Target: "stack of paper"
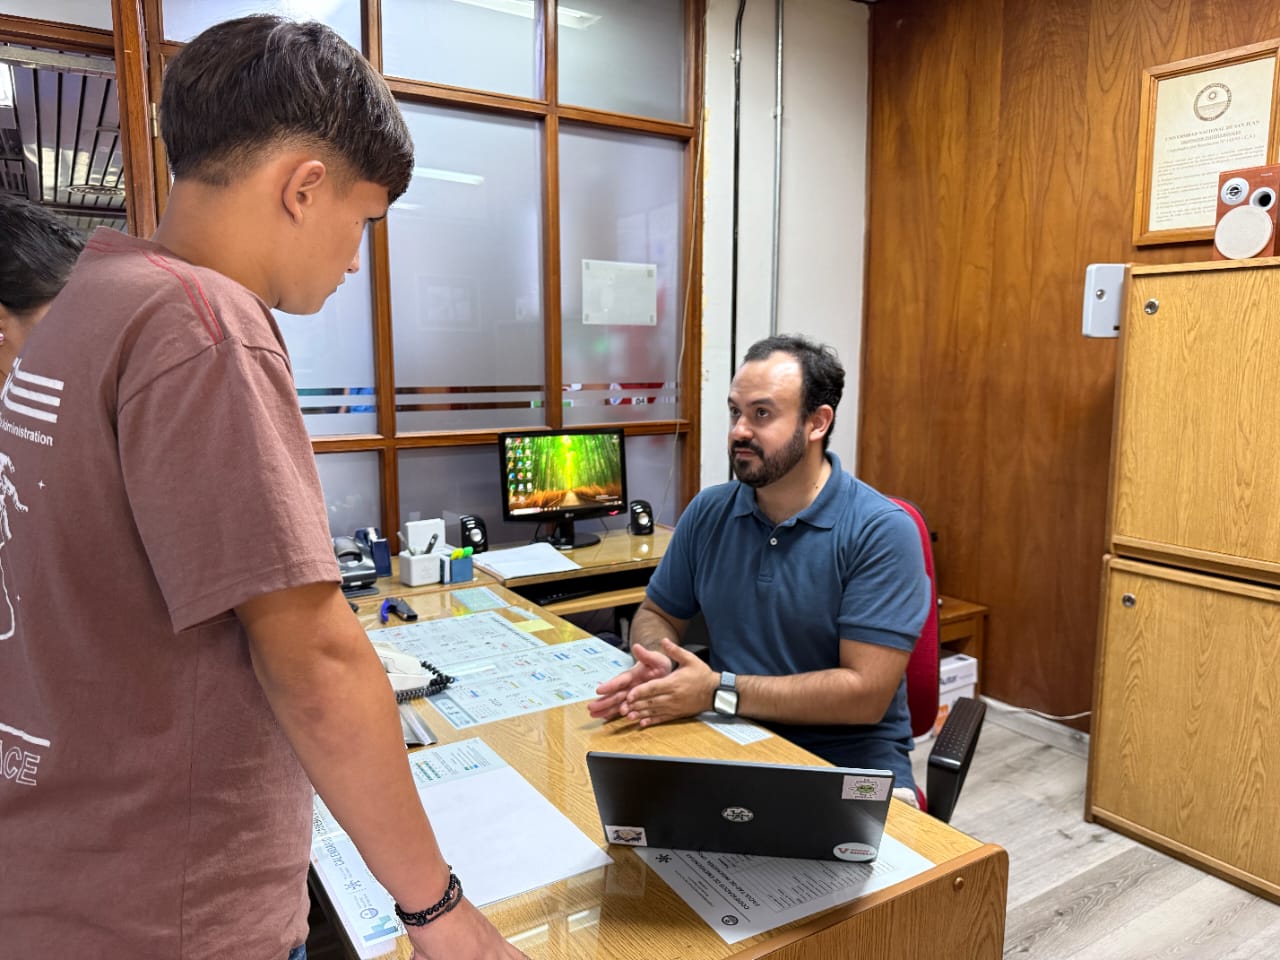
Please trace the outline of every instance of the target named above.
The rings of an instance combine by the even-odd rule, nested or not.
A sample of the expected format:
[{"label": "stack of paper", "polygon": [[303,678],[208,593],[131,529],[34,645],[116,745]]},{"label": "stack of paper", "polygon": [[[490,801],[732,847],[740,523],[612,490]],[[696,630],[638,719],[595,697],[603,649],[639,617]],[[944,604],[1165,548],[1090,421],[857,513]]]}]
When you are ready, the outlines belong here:
[{"label": "stack of paper", "polygon": [[536,543],[520,547],[487,552],[474,556],[475,564],[504,580],[581,569],[581,565],[570,559],[548,543]]}]

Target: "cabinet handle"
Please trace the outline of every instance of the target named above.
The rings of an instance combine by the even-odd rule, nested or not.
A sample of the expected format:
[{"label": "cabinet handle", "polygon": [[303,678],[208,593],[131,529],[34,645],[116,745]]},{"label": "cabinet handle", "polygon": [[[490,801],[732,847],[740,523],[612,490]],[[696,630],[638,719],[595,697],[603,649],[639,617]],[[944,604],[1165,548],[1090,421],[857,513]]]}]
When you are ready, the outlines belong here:
[{"label": "cabinet handle", "polygon": [[1130,593],[1126,593],[1122,595],[1121,601],[1123,606],[1127,608],[1132,608],[1136,606],[1136,596]]},{"label": "cabinet handle", "polygon": [[1159,306],[1159,301],[1153,298],[1149,300],[1145,303],[1143,308],[1145,313],[1148,315],[1153,315],[1158,312]]}]

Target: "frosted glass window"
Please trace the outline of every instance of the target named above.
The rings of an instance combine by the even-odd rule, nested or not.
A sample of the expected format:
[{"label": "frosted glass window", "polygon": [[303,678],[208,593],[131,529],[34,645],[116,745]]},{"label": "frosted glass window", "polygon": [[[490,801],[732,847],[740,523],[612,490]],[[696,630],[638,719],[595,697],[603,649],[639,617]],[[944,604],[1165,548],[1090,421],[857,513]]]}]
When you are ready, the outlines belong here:
[{"label": "frosted glass window", "polygon": [[331,536],[352,536],[357,529],[370,526],[381,527],[381,492],[379,456],[375,451],[317,454],[316,460],[329,520]]},{"label": "frosted glass window", "polygon": [[361,249],[361,268],[355,275],[347,275],[344,282],[316,315],[297,316],[274,311],[288,349],[300,403],[310,434],[316,436],[376,433],[376,411],[371,290],[368,235]]},{"label": "frosted glass window", "polygon": [[168,40],[186,42],[214,24],[252,14],[270,13],[301,21],[316,20],[331,27],[356,49],[362,50],[361,0],[162,0],[163,33]]},{"label": "frosted glass window", "polygon": [[383,71],[387,75],[534,98],[542,95],[535,59],[538,31],[535,15],[542,5],[529,0],[382,0]]},{"label": "frosted glass window", "polygon": [[[501,471],[496,444],[481,446],[406,449],[399,452],[400,523],[416,519],[443,518],[446,523],[446,536],[452,544],[458,542],[457,517],[466,513],[483,518],[491,545],[511,545],[531,542],[539,526],[533,522],[507,522],[502,519]],[[674,525],[680,464],[678,440],[672,435],[627,437],[626,442],[628,497],[649,500],[657,522]],[[626,527],[626,511],[615,517],[589,519],[577,522],[586,533]]]},{"label": "frosted glass window", "polygon": [[111,30],[113,23],[110,0],[7,0],[0,13],[69,24]]},{"label": "frosted glass window", "polygon": [[[673,526],[677,518],[676,511],[679,487],[682,443],[675,434],[659,435],[631,436],[626,439],[627,491],[629,500],[642,499],[649,502],[656,522]],[[620,524],[616,524],[610,519],[611,526],[627,524],[625,516]]]},{"label": "frosted glass window", "polygon": [[558,23],[558,76],[559,102],[616,112],[680,121],[686,120],[685,12],[682,0],[571,0],[560,8]]},{"label": "frosted glass window", "polygon": [[459,540],[458,515],[471,514],[483,518],[491,545],[508,545],[530,542],[537,527],[532,523],[509,523],[502,520],[502,493],[500,463],[496,444],[482,446],[448,447],[402,450],[399,454],[400,523],[415,519],[443,518],[445,522],[447,541],[457,544]]},{"label": "frosted glass window", "polygon": [[[682,236],[684,144],[672,140],[595,130],[561,130],[560,163],[562,338],[564,415],[566,424],[672,419],[680,415],[676,385],[684,306],[681,278],[686,253]],[[599,323],[584,315],[584,285],[594,297],[584,276],[583,260],[652,265],[657,275],[651,305],[653,323]]]},{"label": "frosted glass window", "polygon": [[423,105],[401,104],[416,146],[416,167],[408,191],[389,211],[390,278],[395,362],[397,432],[531,426],[544,424],[544,349],[542,297],[541,134],[536,121],[495,117]]}]

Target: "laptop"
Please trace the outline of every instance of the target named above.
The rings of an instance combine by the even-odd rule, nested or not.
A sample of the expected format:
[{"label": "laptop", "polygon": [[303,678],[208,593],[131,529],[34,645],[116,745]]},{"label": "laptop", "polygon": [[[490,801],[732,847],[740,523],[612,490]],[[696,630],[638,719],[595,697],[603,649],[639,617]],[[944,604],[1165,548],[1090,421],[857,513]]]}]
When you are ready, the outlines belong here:
[{"label": "laptop", "polygon": [[587,753],[587,764],[607,843],[616,844],[810,859],[870,861],[878,855],[894,782],[891,770],[806,766],[594,752]]}]

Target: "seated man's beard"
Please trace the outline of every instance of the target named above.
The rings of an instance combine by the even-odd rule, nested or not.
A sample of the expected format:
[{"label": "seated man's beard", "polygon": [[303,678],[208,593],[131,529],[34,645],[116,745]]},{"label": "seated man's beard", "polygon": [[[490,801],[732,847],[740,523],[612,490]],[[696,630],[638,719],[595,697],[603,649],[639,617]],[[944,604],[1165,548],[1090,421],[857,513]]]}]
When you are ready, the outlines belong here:
[{"label": "seated man's beard", "polygon": [[[739,480],[750,487],[757,488],[771,484],[787,474],[803,457],[806,447],[805,428],[802,422],[786,445],[771,455],[766,456],[761,447],[751,441],[736,441],[731,446],[730,453],[732,470]],[[733,450],[746,449],[754,452],[759,459],[754,461],[742,461],[733,457]]]}]

